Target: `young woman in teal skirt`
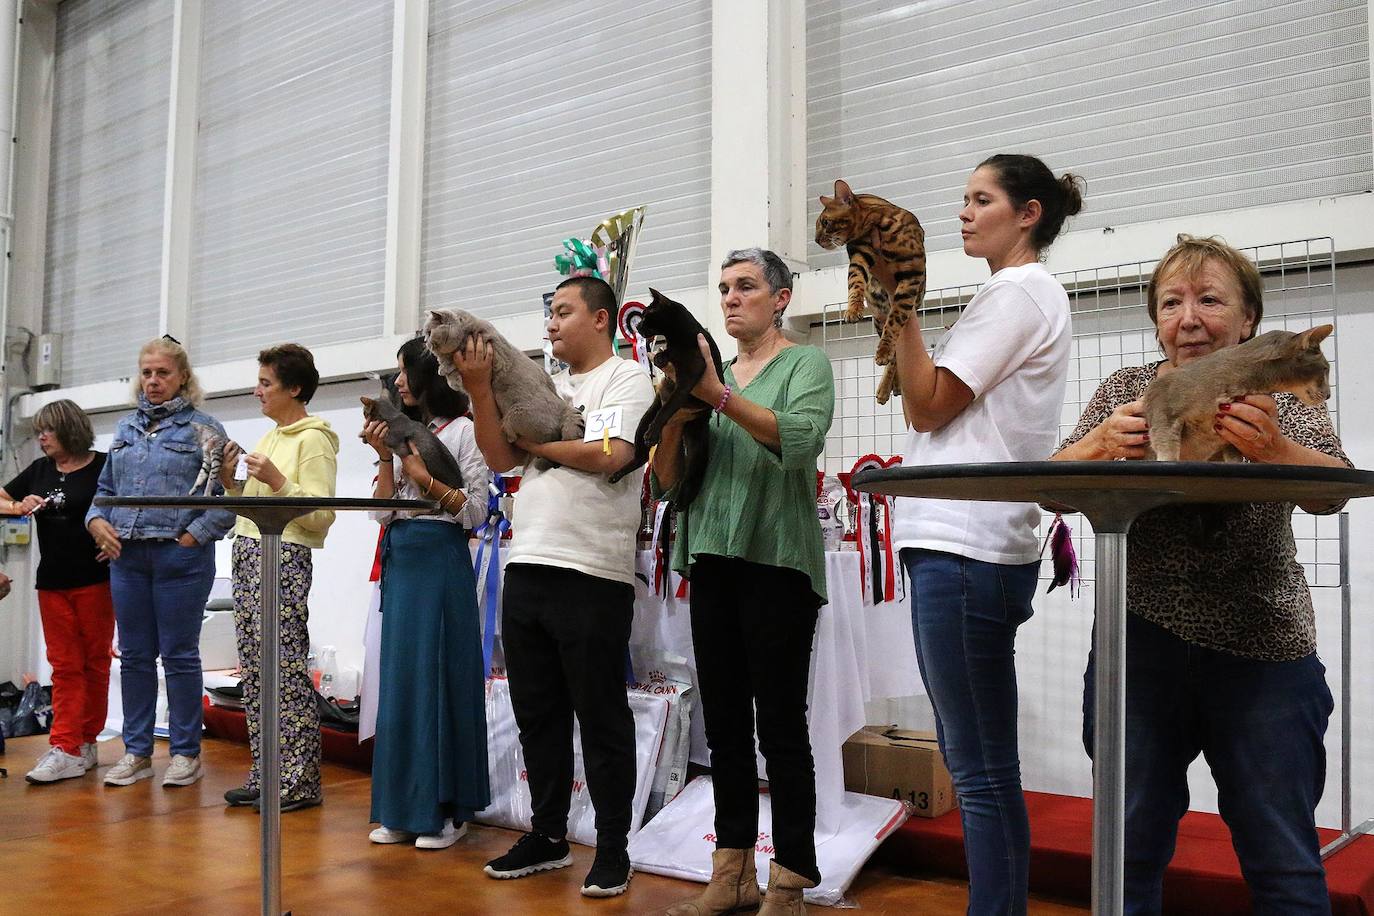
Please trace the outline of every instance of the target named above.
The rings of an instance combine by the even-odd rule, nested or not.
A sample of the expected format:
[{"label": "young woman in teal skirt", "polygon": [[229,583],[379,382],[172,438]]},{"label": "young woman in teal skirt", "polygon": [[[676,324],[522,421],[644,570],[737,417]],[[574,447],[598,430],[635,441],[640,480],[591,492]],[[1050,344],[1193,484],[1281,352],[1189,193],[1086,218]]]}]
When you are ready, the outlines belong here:
[{"label": "young woman in teal skirt", "polygon": [[424,498],[440,503],[437,514],[415,516],[407,513],[373,515],[386,526],[382,545],[380,686],[373,763],[371,821],[380,825],[369,834],[376,844],[411,843],[424,850],[451,847],[466,831],[466,821],[489,804],[484,685],[475,580],[467,533],[485,518],[489,472],[476,445],[465,395],[448,387],[422,341],[414,338],[400,348],[396,386],[407,407],[418,409],[421,418],[453,454],[463,473],[465,488],[454,490],[435,480],[419,455],[395,453],[384,444],[386,424],[370,420],[363,429],[364,439],[376,450],[380,462],[375,497]]}]

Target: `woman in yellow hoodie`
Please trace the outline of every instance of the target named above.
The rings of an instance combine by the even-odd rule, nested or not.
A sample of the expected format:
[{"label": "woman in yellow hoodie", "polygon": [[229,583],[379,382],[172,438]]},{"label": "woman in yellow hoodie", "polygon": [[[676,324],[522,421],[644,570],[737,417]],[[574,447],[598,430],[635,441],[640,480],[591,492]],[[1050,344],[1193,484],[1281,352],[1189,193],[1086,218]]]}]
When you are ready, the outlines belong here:
[{"label": "woman in yellow hoodie", "polygon": [[[318,387],[319,376],[310,350],[290,342],[261,351],[259,375],[255,391],[263,413],[276,423],[245,458],[248,471],[247,483],[236,484],[233,472],[242,449],[232,441],[226,446],[220,475],[227,494],[249,496],[333,497],[335,488],[339,439],[325,420],[307,414],[306,406]],[[312,550],[322,547],[335,513],[322,509],[293,520],[283,532],[281,548],[281,690],[280,707],[281,811],[292,811],[322,803],[320,773],[321,752],[318,710],[307,664],[309,645],[307,600],[312,580]],[[245,785],[225,792],[229,807],[255,804],[260,792],[259,661],[261,650],[260,533],[253,523],[241,517],[236,524],[232,555],[234,618],[253,765]]]}]

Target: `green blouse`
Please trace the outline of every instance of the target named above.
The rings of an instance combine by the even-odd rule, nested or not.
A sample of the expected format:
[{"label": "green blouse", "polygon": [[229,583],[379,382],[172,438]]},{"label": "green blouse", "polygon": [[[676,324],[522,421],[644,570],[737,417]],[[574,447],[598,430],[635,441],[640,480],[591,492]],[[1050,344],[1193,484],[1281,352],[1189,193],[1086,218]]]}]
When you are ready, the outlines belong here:
[{"label": "green blouse", "polygon": [[783,349],[741,390],[733,375],[733,360],[725,365],[724,380],[735,392],[776,414],[782,454],[774,454],[733,421],[719,413],[711,418],[708,464],[701,491],[677,521],[677,535],[672,558],[673,569],[690,578],[690,566],[697,556],[714,555],[798,570],[809,577],[812,591],[823,601],[827,601],[824,552],[816,507],[816,469],[832,421],[835,398],[833,374],[827,355],[820,348],[798,345]]}]

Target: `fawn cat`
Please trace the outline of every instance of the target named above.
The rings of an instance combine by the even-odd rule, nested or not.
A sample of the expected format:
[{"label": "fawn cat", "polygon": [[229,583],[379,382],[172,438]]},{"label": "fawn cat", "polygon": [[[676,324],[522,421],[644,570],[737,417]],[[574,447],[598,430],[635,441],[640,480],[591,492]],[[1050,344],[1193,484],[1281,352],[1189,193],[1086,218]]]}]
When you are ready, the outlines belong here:
[{"label": "fawn cat", "polygon": [[1213,426],[1218,407],[1249,394],[1267,394],[1287,390],[1309,405],[1319,405],[1331,396],[1328,380],[1329,363],[1320,350],[1320,343],[1335,329],[1329,323],[1299,333],[1277,330],[1268,332],[1238,345],[1224,348],[1187,363],[1157,378],[1147,389],[1142,400],[1154,458],[1166,461],[1240,461],[1241,454],[1217,435]]},{"label": "fawn cat", "polygon": [[[835,181],[834,197],[821,196],[822,210],[816,222],[816,243],[829,251],[844,245],[849,256],[847,321],[854,322],[863,318],[866,298],[880,338],[874,362],[887,367],[876,394],[878,404],[885,404],[893,391],[901,395],[893,352],[898,335],[922,302],[926,286],[926,261],[923,229],[914,214],[872,194],[855,194],[844,180]],[[891,268],[896,288],[888,291],[871,270],[879,262]]]},{"label": "fawn cat", "polygon": [[[636,333],[646,340],[663,337],[667,345],[653,353],[652,359],[660,369],[672,364],[676,377],[675,382],[665,374],[660,382],[653,402],[641,420],[635,434],[635,454],[629,462],[609,477],[613,484],[648,461],[651,448],[659,442],[663,426],[671,416],[684,407],[693,406],[700,408],[704,405],[689,393],[705,372],[705,364],[697,339],[697,334],[704,334],[710,349],[717,376],[723,377],[722,362],[716,342],[685,306],[650,288],[651,302],[644,312]],[[683,460],[680,480],[673,503],[679,510],[689,505],[700,489],[708,458],[710,411],[706,409],[685,424],[682,433]]]}]

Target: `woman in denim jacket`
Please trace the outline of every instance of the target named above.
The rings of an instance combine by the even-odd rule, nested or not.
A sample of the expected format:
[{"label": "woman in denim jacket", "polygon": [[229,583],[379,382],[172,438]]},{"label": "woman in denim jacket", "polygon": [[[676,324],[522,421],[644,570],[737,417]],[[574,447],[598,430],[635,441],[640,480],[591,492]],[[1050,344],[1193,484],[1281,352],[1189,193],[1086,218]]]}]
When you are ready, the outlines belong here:
[{"label": "woman in denim jacket", "polygon": [[[108,508],[93,505],[85,520],[103,559],[111,560],[111,587],[118,629],[125,754],[104,776],[106,785],[128,785],[153,775],[150,761],[158,687],[155,659],[161,655],[167,690],[172,761],[163,779],[163,786],[191,785],[203,776],[199,759],[203,689],[199,650],[201,620],[215,573],[214,542],[229,533],[236,518],[228,510]],[[97,496],[190,496],[205,463],[202,445],[214,437],[227,441],[221,423],[196,408],[203,398],[185,350],[173,338],[165,337],[146,343],[140,350],[136,410],[119,421],[97,488]],[[220,484],[211,476],[212,492],[220,493]]]}]

